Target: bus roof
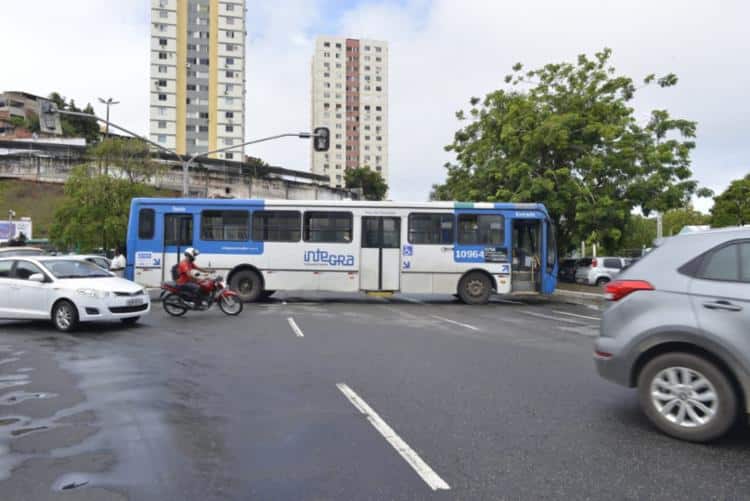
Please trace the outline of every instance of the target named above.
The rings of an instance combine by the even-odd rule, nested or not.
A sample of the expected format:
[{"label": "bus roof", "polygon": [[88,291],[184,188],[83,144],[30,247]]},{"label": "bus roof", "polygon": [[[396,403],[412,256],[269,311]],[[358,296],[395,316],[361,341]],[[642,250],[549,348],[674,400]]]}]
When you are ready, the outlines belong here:
[{"label": "bus roof", "polygon": [[195,198],[136,198],[131,202],[135,206],[156,206],[161,205],[184,206],[249,206],[282,207],[300,207],[373,208],[387,209],[392,208],[435,209],[439,208],[448,209],[491,209],[525,211],[538,211],[547,215],[546,207],[540,203],[456,202],[447,201],[425,202],[366,201],[340,200],[292,200],[270,199],[217,199]]}]

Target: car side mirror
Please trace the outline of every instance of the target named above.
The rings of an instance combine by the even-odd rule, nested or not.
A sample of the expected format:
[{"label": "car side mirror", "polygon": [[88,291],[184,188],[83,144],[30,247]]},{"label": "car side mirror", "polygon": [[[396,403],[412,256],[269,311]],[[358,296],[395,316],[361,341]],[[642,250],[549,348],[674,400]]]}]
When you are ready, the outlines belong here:
[{"label": "car side mirror", "polygon": [[41,273],[34,273],[28,277],[28,280],[31,281],[41,283],[45,283],[46,279],[45,275]]}]

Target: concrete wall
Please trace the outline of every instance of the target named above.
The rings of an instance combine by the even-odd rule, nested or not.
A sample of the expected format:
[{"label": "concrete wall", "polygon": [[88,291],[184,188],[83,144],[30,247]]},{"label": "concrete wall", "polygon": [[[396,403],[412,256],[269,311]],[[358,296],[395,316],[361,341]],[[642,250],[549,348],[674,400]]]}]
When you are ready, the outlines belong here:
[{"label": "concrete wall", "polygon": [[[347,190],[331,188],[326,185],[293,179],[290,175],[283,176],[277,175],[257,177],[241,173],[237,168],[228,167],[212,167],[208,171],[199,167],[191,171],[190,180],[191,195],[213,197],[312,200],[342,200],[351,198],[351,193]],[[51,156],[48,152],[36,153],[9,153],[0,149],[0,178],[12,178],[51,183],[64,183],[75,166],[87,162],[80,154],[70,153],[57,153]],[[180,192],[182,185],[182,167],[176,162],[163,162],[169,167],[165,173],[152,181],[152,185]],[[109,171],[116,175],[116,168]]]}]

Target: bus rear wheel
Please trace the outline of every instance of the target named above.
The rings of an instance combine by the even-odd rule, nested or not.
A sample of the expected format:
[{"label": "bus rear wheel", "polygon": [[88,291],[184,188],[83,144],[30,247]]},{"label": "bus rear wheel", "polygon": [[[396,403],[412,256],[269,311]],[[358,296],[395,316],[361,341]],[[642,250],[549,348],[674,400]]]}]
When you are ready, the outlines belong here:
[{"label": "bus rear wheel", "polygon": [[463,277],[459,283],[458,294],[459,298],[466,304],[473,305],[486,304],[489,300],[491,292],[491,284],[489,279],[485,274],[478,272],[471,272]]},{"label": "bus rear wheel", "polygon": [[230,288],[237,292],[243,302],[253,302],[257,301],[263,292],[262,281],[260,276],[257,272],[250,270],[244,270],[238,272],[233,275],[230,281]]}]

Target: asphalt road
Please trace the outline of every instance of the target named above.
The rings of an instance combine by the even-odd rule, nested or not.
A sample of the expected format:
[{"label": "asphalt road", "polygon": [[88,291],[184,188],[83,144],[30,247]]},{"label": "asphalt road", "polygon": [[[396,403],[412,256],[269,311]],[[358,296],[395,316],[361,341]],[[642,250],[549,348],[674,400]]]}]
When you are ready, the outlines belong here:
[{"label": "asphalt road", "polygon": [[591,350],[599,311],[557,302],[524,300],[470,308],[444,297],[377,298],[288,293],[266,303],[248,306],[239,318],[226,317],[217,310],[176,319],[163,315],[160,305],[136,329],[107,324],[87,326],[75,335],[61,335],[44,323],[0,323],[0,500],[54,499],[212,500],[216,499],[750,499],[750,433],[743,427],[719,443],[705,446],[677,442],[654,431],[639,412],[635,392],[600,380],[593,369]]}]

